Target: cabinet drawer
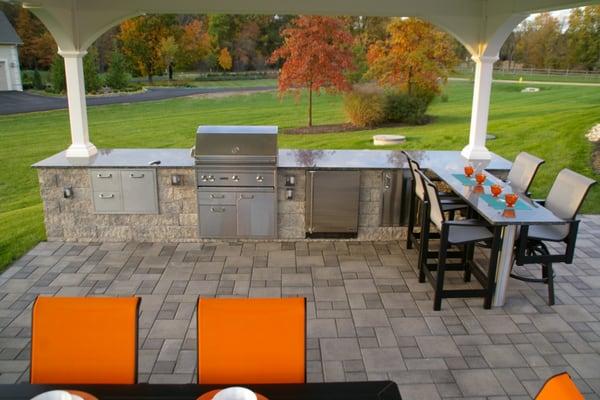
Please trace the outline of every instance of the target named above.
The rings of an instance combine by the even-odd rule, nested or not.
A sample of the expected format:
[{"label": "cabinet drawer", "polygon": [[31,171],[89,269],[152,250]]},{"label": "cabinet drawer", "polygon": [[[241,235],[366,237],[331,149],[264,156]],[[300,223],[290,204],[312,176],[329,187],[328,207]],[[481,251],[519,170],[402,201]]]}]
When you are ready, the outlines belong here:
[{"label": "cabinet drawer", "polygon": [[121,191],[121,179],[119,170],[103,169],[98,169],[96,170],[90,170],[91,179],[92,187],[93,191],[111,191],[116,192]]},{"label": "cabinet drawer", "polygon": [[123,190],[123,209],[125,213],[158,213],[158,208],[156,182],[156,176],[154,170],[125,170],[120,172]]},{"label": "cabinet drawer", "polygon": [[227,205],[235,205],[236,202],[235,197],[235,192],[222,192],[217,191],[213,192],[199,192],[198,195],[199,205],[212,205],[216,204]]},{"label": "cabinet drawer", "polygon": [[227,205],[201,205],[199,208],[200,232],[201,237],[235,237],[237,233],[236,220],[237,214],[235,206]]},{"label": "cabinet drawer", "polygon": [[95,211],[98,213],[109,213],[122,212],[123,210],[122,197],[120,192],[98,191],[93,191],[93,200]]}]

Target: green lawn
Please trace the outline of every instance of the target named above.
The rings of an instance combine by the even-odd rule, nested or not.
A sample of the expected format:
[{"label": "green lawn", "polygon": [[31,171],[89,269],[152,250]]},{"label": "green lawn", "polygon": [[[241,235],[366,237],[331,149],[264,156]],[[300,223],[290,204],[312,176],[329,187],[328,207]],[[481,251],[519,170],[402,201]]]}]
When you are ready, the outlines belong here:
[{"label": "green lawn", "polygon": [[[521,94],[519,85],[499,84],[494,85],[489,130],[499,138],[489,143],[489,149],[510,159],[522,149],[546,159],[533,187],[535,196],[544,196],[559,170],[568,167],[598,179],[592,172],[589,159],[592,148],[583,135],[589,128],[600,121],[600,88],[548,86],[538,93]],[[180,98],[164,101],[92,107],[88,110],[91,140],[100,148],[133,147],[192,147],[197,124],[275,124],[283,128],[303,126],[306,122],[305,98],[299,104],[290,96],[281,101],[275,92],[213,99],[201,98]],[[0,117],[0,228],[0,266],[5,266],[44,237],[41,207],[35,171],[30,168],[31,164],[66,148],[70,142],[67,111],[63,110]],[[430,110],[436,121],[426,126],[389,128],[348,133],[313,135],[280,135],[280,147],[303,148],[373,148],[370,139],[374,133],[401,133],[407,136],[406,149],[447,149],[460,150],[468,140],[472,88],[470,82],[451,82],[447,88],[448,102],[435,101]],[[322,95],[315,98],[314,124],[340,123],[346,121],[339,96]],[[582,210],[589,213],[600,213],[600,187],[595,187]]]},{"label": "green lawn", "polygon": [[141,83],[145,86],[168,86],[183,85],[191,87],[206,88],[243,88],[250,87],[277,86],[277,79],[245,79],[243,80],[202,81],[188,80],[176,80],[171,82],[163,80],[159,81],[155,81],[153,85],[143,82]]},{"label": "green lawn", "polygon": [[[498,80],[519,80],[522,76],[524,83],[535,81],[548,82],[584,83],[600,83],[600,74],[596,73],[592,73],[588,75],[584,74],[569,74],[571,75],[559,74],[532,73],[527,71],[518,72],[498,71],[494,71],[493,79]],[[466,69],[456,70],[452,75],[454,77],[467,78],[472,80],[474,76],[474,72]]]}]

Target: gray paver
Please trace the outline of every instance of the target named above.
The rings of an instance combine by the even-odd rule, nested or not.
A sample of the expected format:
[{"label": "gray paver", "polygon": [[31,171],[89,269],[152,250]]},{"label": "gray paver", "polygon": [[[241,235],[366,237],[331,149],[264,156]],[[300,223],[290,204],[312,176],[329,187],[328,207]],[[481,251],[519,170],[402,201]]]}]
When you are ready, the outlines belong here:
[{"label": "gray paver", "polygon": [[195,382],[197,370],[195,304],[198,296],[223,296],[262,297],[305,296],[307,300],[307,375],[309,382],[378,379],[392,379],[398,383],[404,399],[504,398],[525,399],[535,394],[544,380],[554,373],[567,369],[587,398],[600,398],[600,255],[593,250],[600,245],[600,216],[584,216],[582,240],[573,266],[556,265],[557,306],[546,306],[546,287],[510,280],[506,307],[483,310],[480,299],[445,299],[441,313],[432,311],[432,291],[430,285],[417,283],[416,252],[404,250],[404,243],[327,241],[304,242],[190,243],[177,245],[156,243],[41,243],[5,271],[0,278],[0,382],[27,381],[30,352],[31,304],[37,294],[58,295],[141,295],[139,370],[139,382],[160,383]]}]

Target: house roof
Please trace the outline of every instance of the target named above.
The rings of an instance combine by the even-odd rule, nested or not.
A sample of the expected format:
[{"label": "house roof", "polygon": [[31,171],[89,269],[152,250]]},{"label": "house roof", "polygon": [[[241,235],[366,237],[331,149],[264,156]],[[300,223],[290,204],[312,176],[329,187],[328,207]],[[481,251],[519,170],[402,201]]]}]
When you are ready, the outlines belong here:
[{"label": "house roof", "polygon": [[0,44],[8,44],[19,45],[24,43],[22,41],[4,13],[0,10]]}]

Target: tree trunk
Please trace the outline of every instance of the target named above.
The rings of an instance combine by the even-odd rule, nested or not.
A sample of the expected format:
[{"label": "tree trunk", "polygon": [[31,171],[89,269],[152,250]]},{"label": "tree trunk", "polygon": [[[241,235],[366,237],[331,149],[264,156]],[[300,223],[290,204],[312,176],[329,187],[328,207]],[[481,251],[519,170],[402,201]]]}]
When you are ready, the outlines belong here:
[{"label": "tree trunk", "polygon": [[309,101],[308,120],[308,127],[312,127],[312,82],[309,86]]},{"label": "tree trunk", "polygon": [[170,81],[174,80],[173,79],[173,67],[172,63],[169,63],[168,68],[168,76]]}]

